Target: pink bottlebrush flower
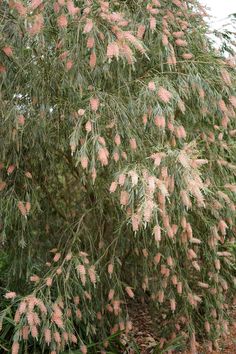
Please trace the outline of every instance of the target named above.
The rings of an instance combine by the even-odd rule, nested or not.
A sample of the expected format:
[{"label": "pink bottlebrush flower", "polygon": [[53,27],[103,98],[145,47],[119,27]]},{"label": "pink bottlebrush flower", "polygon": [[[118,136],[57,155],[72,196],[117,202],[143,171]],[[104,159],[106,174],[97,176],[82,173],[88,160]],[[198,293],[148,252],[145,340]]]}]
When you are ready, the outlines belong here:
[{"label": "pink bottlebrush flower", "polygon": [[23,326],[22,331],[22,336],[23,340],[27,341],[29,336],[29,326]]},{"label": "pink bottlebrush flower", "polygon": [[143,124],[146,125],[148,120],[147,117],[147,116],[145,113],[142,118]]},{"label": "pink bottlebrush flower", "polygon": [[137,32],[137,38],[139,39],[143,39],[146,29],[145,25],[139,25]]},{"label": "pink bottlebrush flower", "polygon": [[140,222],[140,216],[137,214],[133,214],[131,218],[132,222],[132,228],[134,232],[138,231]]},{"label": "pink bottlebrush flower", "polygon": [[182,282],[178,282],[177,285],[177,290],[178,294],[182,294]]},{"label": "pink bottlebrush flower", "polygon": [[25,205],[26,212],[28,215],[31,209],[31,204],[28,200]]},{"label": "pink bottlebrush flower", "polygon": [[182,47],[186,47],[188,45],[187,41],[179,38],[180,39],[178,39],[175,41],[176,45]]},{"label": "pink bottlebrush flower", "polygon": [[70,71],[72,69],[73,65],[73,61],[72,60],[68,60],[65,65],[67,71]]},{"label": "pink bottlebrush flower", "polygon": [[131,288],[132,287],[127,286],[125,289],[126,292],[130,298],[134,298],[134,293]]},{"label": "pink bottlebrush flower", "polygon": [[64,326],[64,324],[61,316],[62,316],[61,314],[59,315],[60,314],[55,311],[52,316],[52,322],[54,322],[59,328],[63,328]]},{"label": "pink bottlebrush flower", "polygon": [[100,148],[98,152],[98,160],[101,162],[102,166],[106,166],[108,165],[108,161],[109,153],[107,149],[108,148],[102,147],[104,148]]},{"label": "pink bottlebrush flower", "polygon": [[31,275],[33,276],[30,276],[30,281],[33,282],[39,282],[40,279],[39,276],[35,275]]},{"label": "pink bottlebrush flower", "polygon": [[18,309],[20,314],[22,314],[26,312],[26,309],[27,305],[25,301],[24,300],[20,302]]},{"label": "pink bottlebrush flower", "polygon": [[23,126],[25,123],[25,117],[23,115],[19,115],[17,118],[17,120],[18,124]]},{"label": "pink bottlebrush flower", "polygon": [[37,338],[38,336],[38,330],[36,326],[34,324],[31,328],[31,334],[33,338]]},{"label": "pink bottlebrush flower", "polygon": [[158,302],[163,303],[164,301],[164,291],[162,290],[161,289],[158,293]]},{"label": "pink bottlebrush flower", "polygon": [[14,299],[16,297],[16,293],[14,292],[9,292],[7,293],[3,296],[7,299]]},{"label": "pink bottlebrush flower", "polygon": [[94,51],[90,54],[90,60],[89,64],[90,62],[90,66],[93,70],[95,68],[97,59],[96,54]]},{"label": "pink bottlebrush flower", "polygon": [[176,57],[174,51],[172,54],[168,56],[167,63],[170,65],[176,65],[177,63]]},{"label": "pink bottlebrush flower", "polygon": [[69,340],[69,336],[67,332],[63,332],[62,335],[62,337],[67,344]]},{"label": "pink bottlebrush flower", "polygon": [[37,14],[34,18],[34,21],[32,25],[28,30],[28,31],[32,37],[33,36],[36,35],[40,33],[44,25],[44,19],[42,15],[41,14]]},{"label": "pink bottlebrush flower", "polygon": [[60,10],[60,7],[58,2],[54,2],[53,7],[55,14],[58,14]]},{"label": "pink bottlebrush flower", "polygon": [[119,46],[120,52],[126,59],[128,63],[129,64],[133,64],[134,60],[133,53],[130,47],[129,46],[129,45],[123,43],[119,43]]},{"label": "pink bottlebrush flower", "polygon": [[101,145],[105,146],[106,145],[106,141],[105,141],[104,137],[100,136],[98,137],[98,141]]},{"label": "pink bottlebrush flower", "polygon": [[80,351],[81,349],[82,354],[87,354],[87,347],[85,345],[81,345],[83,346],[80,346]]},{"label": "pink bottlebrush flower", "polygon": [[155,118],[155,124],[158,128],[163,129],[165,129],[166,124],[165,119],[165,117],[157,115]]},{"label": "pink bottlebrush flower", "polygon": [[76,312],[76,316],[80,321],[82,318],[82,313],[80,309],[77,309]]},{"label": "pink bottlebrush flower", "polygon": [[120,186],[123,186],[125,184],[125,180],[126,180],[125,174],[121,173],[123,174],[119,175],[118,182]]},{"label": "pink bottlebrush flower", "polygon": [[120,52],[118,44],[114,41],[114,42],[109,43],[107,47],[107,53],[106,53],[108,58],[111,59],[114,57],[118,58],[119,56],[119,50]]},{"label": "pink bottlebrush flower", "polygon": [[114,161],[117,162],[118,162],[120,157],[118,152],[114,152],[113,157]]},{"label": "pink bottlebrush flower", "polygon": [[26,216],[27,212],[27,211],[22,201],[19,201],[17,205],[18,208],[22,216]]},{"label": "pink bottlebrush flower", "polygon": [[53,286],[52,285],[52,277],[51,279],[50,277],[46,279],[46,285],[49,287]]},{"label": "pink bottlebrush flower", "polygon": [[20,347],[19,342],[15,341],[14,340],[12,347],[12,352],[10,353],[14,354],[18,354],[19,352]]},{"label": "pink bottlebrush flower", "polygon": [[93,21],[91,19],[87,19],[87,21],[84,28],[83,33],[89,33],[93,28]]},{"label": "pink bottlebrush flower", "polygon": [[59,344],[61,343],[61,337],[59,332],[57,331],[56,330],[53,334],[53,337],[56,343]]},{"label": "pink bottlebrush flower", "polygon": [[187,252],[188,257],[190,260],[193,259],[197,258],[197,254],[195,253],[193,249],[189,249]]},{"label": "pink bottlebrush flower", "polygon": [[116,134],[115,138],[114,139],[116,145],[119,146],[121,144],[121,140],[120,135]]},{"label": "pink bottlebrush flower", "polygon": [[77,340],[76,336],[74,334],[70,334],[69,337],[71,342],[75,344],[77,344],[78,341]]},{"label": "pink bottlebrush flower", "polygon": [[9,174],[13,173],[13,172],[15,169],[15,165],[10,165],[7,170],[8,175]]},{"label": "pink bottlebrush flower", "polygon": [[79,109],[78,112],[79,116],[83,117],[82,116],[84,115],[85,111],[84,109]]},{"label": "pink bottlebrush flower", "polygon": [[34,319],[33,312],[31,311],[29,312],[27,312],[26,317],[27,317],[27,321],[30,327],[31,325],[31,328],[34,324]]},{"label": "pink bottlebrush flower", "polygon": [[233,107],[236,108],[236,96],[230,96],[229,100]]},{"label": "pink bottlebrush flower", "polygon": [[62,268],[59,267],[56,271],[57,276],[58,275],[62,274]]},{"label": "pink bottlebrush flower", "polygon": [[51,330],[48,328],[47,327],[44,331],[44,337],[45,341],[47,344],[48,345],[50,344],[52,339],[51,336]]},{"label": "pink bottlebrush flower", "polygon": [[97,112],[97,111],[99,107],[100,103],[98,98],[91,98],[90,100],[90,104],[92,111]]},{"label": "pink bottlebrush flower", "polygon": [[133,139],[130,139],[130,144],[131,150],[136,150],[137,148],[137,146],[135,138],[131,138]]},{"label": "pink bottlebrush flower", "polygon": [[[19,15],[23,17],[25,17],[27,13],[27,8],[23,5],[21,1],[14,1],[12,7],[16,9],[17,10]],[[10,6],[10,3],[9,4]]]},{"label": "pink bottlebrush flower", "polygon": [[156,225],[153,230],[153,232],[155,239],[156,242],[160,242],[161,240],[161,229],[159,225]]},{"label": "pink bottlebrush flower", "polygon": [[73,16],[77,14],[79,12],[79,8],[78,8],[74,6],[74,2],[71,0],[67,0],[67,7],[69,14]]},{"label": "pink bottlebrush flower", "polygon": [[120,204],[124,206],[126,206],[128,204],[129,200],[129,193],[126,191],[121,191],[120,198]]},{"label": "pink bottlebrush flower", "polygon": [[95,41],[93,36],[89,36],[87,40],[87,47],[88,49],[92,49],[94,47]]},{"label": "pink bottlebrush flower", "polygon": [[56,253],[53,259],[54,262],[58,262],[61,257],[61,254],[60,253]]},{"label": "pink bottlebrush flower", "polygon": [[152,81],[151,80],[148,84],[148,89],[151,91],[155,91],[156,87],[154,82]]},{"label": "pink bottlebrush flower", "polygon": [[169,43],[167,35],[164,34],[162,37],[162,42],[164,46],[168,46]]},{"label": "pink bottlebrush flower", "polygon": [[42,4],[42,0],[32,0],[30,8],[32,9],[30,10],[35,10],[36,9]]},{"label": "pink bottlebrush flower", "polygon": [[168,90],[163,87],[160,87],[158,91],[158,96],[162,102],[163,101],[164,103],[168,103],[170,100],[172,96],[172,95]]},{"label": "pink bottlebrush flower", "polygon": [[88,165],[88,160],[87,156],[82,156],[81,159],[80,163],[81,161],[81,165],[83,169],[87,169]]},{"label": "pink bottlebrush flower", "polygon": [[111,185],[109,189],[110,193],[114,193],[116,191],[117,187],[117,182],[112,181],[114,182],[111,183]]},{"label": "pink bottlebrush flower", "polygon": [[93,266],[91,266],[88,270],[89,277],[91,282],[94,284],[96,283],[96,276],[95,267]]},{"label": "pink bottlebrush flower", "polygon": [[6,182],[4,182],[0,181],[0,192],[4,190],[5,189],[7,185]]},{"label": "pink bottlebrush flower", "polygon": [[193,54],[191,53],[186,53],[182,54],[183,59],[187,60],[191,60],[193,58]]},{"label": "pink bottlebrush flower", "polygon": [[159,263],[161,259],[161,254],[159,253],[157,253],[154,258],[154,262],[156,265],[159,264]]},{"label": "pink bottlebrush flower", "polygon": [[192,264],[194,268],[198,271],[202,270],[201,269],[198,263],[196,262],[198,261],[193,261]]},{"label": "pink bottlebrush flower", "polygon": [[149,22],[150,30],[153,32],[156,28],[156,21],[155,17],[151,16]]},{"label": "pink bottlebrush flower", "polygon": [[112,275],[110,274],[112,274],[114,269],[114,266],[111,262],[108,266],[108,274]]},{"label": "pink bottlebrush flower", "polygon": [[170,303],[171,311],[174,312],[175,312],[176,308],[176,303],[175,299],[170,299]]},{"label": "pink bottlebrush flower", "polygon": [[220,101],[219,99],[218,105],[220,109],[223,113],[227,113],[228,111],[228,110],[225,103],[223,99],[221,99]]},{"label": "pink bottlebrush flower", "polygon": [[21,315],[19,311],[20,310],[16,310],[14,318],[14,321],[17,325],[20,321]]},{"label": "pink bottlebrush flower", "polygon": [[184,36],[184,32],[182,31],[176,31],[178,32],[174,32],[172,33],[175,38],[179,38]]},{"label": "pink bottlebrush flower", "polygon": [[150,222],[151,219],[154,206],[154,202],[152,200],[148,200],[145,204],[144,213],[144,221],[146,222]]},{"label": "pink bottlebrush flower", "polygon": [[57,23],[60,28],[66,28],[68,24],[68,21],[67,16],[62,14],[62,15],[59,16],[57,20]]},{"label": "pink bottlebrush flower", "polygon": [[227,86],[231,87],[232,85],[232,83],[231,78],[229,73],[226,69],[222,69],[221,71],[221,75],[223,80]]},{"label": "pink bottlebrush flower", "polygon": [[185,113],[186,109],[184,102],[180,99],[178,101],[178,107],[182,113]]},{"label": "pink bottlebrush flower", "polygon": [[178,280],[176,275],[173,275],[171,279],[172,283],[172,284],[176,286],[178,284]]},{"label": "pink bottlebrush flower", "polygon": [[91,121],[87,121],[85,125],[85,129],[88,133],[92,131],[92,122]]},{"label": "pink bottlebrush flower", "polygon": [[86,275],[86,270],[84,265],[83,264],[79,264],[77,267],[77,269],[80,275]]},{"label": "pink bottlebrush flower", "polygon": [[5,46],[7,47],[3,47],[2,51],[9,57],[12,57],[13,56],[13,52],[11,47],[9,46]]},{"label": "pink bottlebrush flower", "polygon": [[224,236],[226,235],[226,231],[228,228],[228,227],[224,220],[220,220],[218,226],[219,229],[222,235]]},{"label": "pink bottlebrush flower", "polygon": [[115,293],[114,289],[110,289],[108,295],[108,299],[110,302],[113,298]]}]

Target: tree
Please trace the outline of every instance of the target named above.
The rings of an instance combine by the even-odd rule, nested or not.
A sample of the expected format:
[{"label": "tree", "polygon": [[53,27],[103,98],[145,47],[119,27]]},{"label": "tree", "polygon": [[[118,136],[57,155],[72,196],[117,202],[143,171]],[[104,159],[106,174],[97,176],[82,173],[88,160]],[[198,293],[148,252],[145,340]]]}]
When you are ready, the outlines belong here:
[{"label": "tree", "polygon": [[3,330],[1,338],[4,347],[12,344],[12,353],[23,353],[26,347],[32,352],[38,345],[41,352],[61,353],[68,346],[80,346],[83,353],[87,352],[87,345],[97,340],[103,348],[103,339],[120,331],[131,332],[131,320],[127,311],[127,297],[141,297],[148,293],[154,319],[165,318],[158,330],[161,346],[171,338],[178,336],[196,353],[196,338],[207,337],[210,350],[219,335],[227,333],[231,304],[235,291],[235,220],[236,122],[235,63],[217,53],[207,36],[208,27],[204,21],[205,11],[196,0],[109,1],[18,1],[1,1],[1,49],[0,58],[1,88],[1,213],[2,293],[5,297],[1,315]]}]

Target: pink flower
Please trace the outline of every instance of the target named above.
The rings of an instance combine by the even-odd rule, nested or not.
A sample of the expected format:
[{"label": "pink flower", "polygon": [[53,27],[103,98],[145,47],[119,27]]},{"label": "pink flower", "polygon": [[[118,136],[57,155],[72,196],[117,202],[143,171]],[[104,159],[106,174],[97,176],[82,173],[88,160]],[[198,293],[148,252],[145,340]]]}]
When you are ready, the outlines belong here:
[{"label": "pink flower", "polygon": [[13,56],[13,52],[11,47],[7,46],[8,47],[5,47],[1,50],[9,57]]},{"label": "pink flower", "polygon": [[93,26],[93,21],[91,19],[87,19],[87,21],[83,31],[83,33],[88,33],[92,30]]},{"label": "pink flower", "polygon": [[149,22],[151,31],[153,32],[156,28],[156,21],[155,17],[151,16]]},{"label": "pink flower", "polygon": [[89,38],[88,36],[87,44],[87,48],[90,49],[94,47],[95,42],[94,37],[90,36]]},{"label": "pink flower", "polygon": [[118,58],[119,56],[119,47],[117,43],[115,42],[111,42],[113,43],[109,43],[107,47],[107,56],[110,60],[111,59],[114,57]]},{"label": "pink flower", "polygon": [[126,206],[128,204],[129,200],[129,196],[128,192],[124,191],[121,191],[120,200],[120,204]]},{"label": "pink flower", "polygon": [[92,69],[95,68],[96,64],[96,60],[97,60],[95,52],[92,52],[90,56],[90,66]]},{"label": "pink flower", "polygon": [[188,60],[192,59],[193,58],[193,54],[191,53],[186,53],[182,54],[183,59]]},{"label": "pink flower", "polygon": [[68,21],[66,16],[64,15],[60,15],[57,20],[57,23],[60,28],[66,28],[68,24]]},{"label": "pink flower", "polygon": [[99,106],[100,103],[98,98],[91,98],[90,100],[90,104],[92,111],[96,112],[98,110]]},{"label": "pink flower", "polygon": [[145,25],[139,25],[137,33],[137,38],[142,39],[146,30],[146,29]]},{"label": "pink flower", "polygon": [[156,87],[154,82],[152,81],[151,80],[148,84],[148,87],[150,91],[155,91]]},{"label": "pink flower", "polygon": [[71,0],[67,0],[67,7],[69,14],[73,16],[74,15],[78,13],[79,9],[80,8],[75,7],[73,1]]},{"label": "pink flower", "polygon": [[109,154],[108,150],[104,147],[102,148],[100,148],[98,152],[98,158],[102,165],[103,166],[109,165],[108,164],[108,160]]},{"label": "pink flower", "polygon": [[8,299],[14,299],[16,297],[16,293],[14,292],[9,292],[5,294],[5,298]]},{"label": "pink flower", "polygon": [[165,121],[165,117],[161,116],[158,116],[158,114],[155,118],[155,125],[159,128],[165,129],[166,122]]},{"label": "pink flower", "polygon": [[168,90],[161,86],[158,91],[158,96],[162,102],[163,101],[164,103],[168,103],[170,100],[172,96],[172,95]]}]

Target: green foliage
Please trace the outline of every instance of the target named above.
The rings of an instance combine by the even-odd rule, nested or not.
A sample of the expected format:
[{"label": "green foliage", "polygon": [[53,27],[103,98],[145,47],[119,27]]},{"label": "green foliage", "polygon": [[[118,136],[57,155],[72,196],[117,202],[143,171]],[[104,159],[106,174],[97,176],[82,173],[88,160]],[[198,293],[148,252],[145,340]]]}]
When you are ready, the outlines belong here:
[{"label": "green foliage", "polygon": [[158,342],[156,351],[173,350],[187,344],[195,354],[197,340],[206,337],[210,348],[217,345],[217,338],[226,332],[230,317],[230,305],[235,295],[235,266],[236,144],[236,89],[235,62],[216,51],[208,38],[203,9],[196,0],[104,1],[95,0],[19,1],[0,2],[0,80],[1,149],[0,174],[1,252],[3,256],[0,262],[2,295],[1,311],[2,327],[0,346],[11,348],[13,354],[26,352],[61,353],[66,350],[86,352],[96,350],[103,353],[110,347],[121,351],[117,340],[121,332],[128,341],[132,326],[132,315],[128,311],[127,298],[148,296]]}]

